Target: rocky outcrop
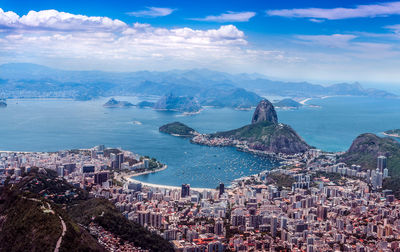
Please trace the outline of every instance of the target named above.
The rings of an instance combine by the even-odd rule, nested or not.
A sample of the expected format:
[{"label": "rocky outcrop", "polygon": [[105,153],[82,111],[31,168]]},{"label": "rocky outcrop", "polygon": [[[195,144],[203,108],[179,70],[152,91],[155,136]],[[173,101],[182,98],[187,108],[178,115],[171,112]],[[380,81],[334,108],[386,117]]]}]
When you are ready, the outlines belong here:
[{"label": "rocky outcrop", "polygon": [[291,154],[302,153],[308,150],[310,147],[290,126],[282,124],[275,124],[271,122],[264,121],[258,123],[250,124],[234,130],[223,132],[218,132],[209,136],[212,138],[225,138],[242,141],[245,141],[250,149],[264,151],[271,153],[276,153]]},{"label": "rocky outcrop", "polygon": [[129,107],[133,106],[133,104],[129,102],[125,101],[120,101],[116,100],[113,98],[110,99],[102,106],[111,108],[124,107]]},{"label": "rocky outcrop", "polygon": [[265,99],[264,99],[257,106],[252,118],[252,124],[263,122],[267,121],[272,123],[277,124],[278,122],[277,114],[274,107],[272,103]]}]

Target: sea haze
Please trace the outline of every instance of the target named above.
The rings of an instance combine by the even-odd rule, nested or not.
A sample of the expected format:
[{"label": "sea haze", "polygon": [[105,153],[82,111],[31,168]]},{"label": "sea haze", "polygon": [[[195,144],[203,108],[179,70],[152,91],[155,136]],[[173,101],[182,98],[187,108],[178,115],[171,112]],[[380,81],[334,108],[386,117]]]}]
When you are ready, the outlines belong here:
[{"label": "sea haze", "polygon": [[[180,121],[203,133],[207,133],[237,128],[250,122],[253,111],[239,111],[228,108],[219,109],[207,108],[197,115],[187,116],[172,112],[158,112],[150,109],[126,108],[106,108],[102,106],[109,98],[103,98],[90,101],[78,101],[57,99],[45,100],[34,99],[30,100],[8,100],[8,107],[0,110],[0,131],[1,137],[0,150],[35,151],[53,151],[76,148],[89,148],[102,143],[110,147],[120,147],[140,154],[154,157],[167,164],[169,168],[158,173],[137,177],[140,181],[170,185],[178,185],[189,182],[193,187],[206,187],[215,188],[220,181],[228,184],[235,178],[256,173],[274,166],[268,159],[237,151],[233,148],[225,148],[201,146],[192,144],[186,139],[172,136],[158,132],[158,127],[169,122]],[[336,97],[324,99],[313,99],[307,103],[322,106],[318,108],[302,108],[298,110],[278,110],[278,117],[281,122],[291,125],[309,144],[327,151],[345,151],[357,135],[367,132],[378,133],[389,129],[400,128],[400,100],[357,97]],[[121,97],[117,99],[138,103],[141,99],[135,97]]]}]

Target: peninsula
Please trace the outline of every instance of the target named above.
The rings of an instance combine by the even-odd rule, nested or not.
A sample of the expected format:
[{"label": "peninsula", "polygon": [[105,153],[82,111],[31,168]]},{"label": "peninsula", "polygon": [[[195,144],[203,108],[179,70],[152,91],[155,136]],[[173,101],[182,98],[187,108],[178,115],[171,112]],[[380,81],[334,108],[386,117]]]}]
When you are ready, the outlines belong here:
[{"label": "peninsula", "polygon": [[400,138],[400,129],[395,129],[391,130],[388,130],[382,133],[384,134],[384,135],[393,137]]},{"label": "peninsula", "polygon": [[[278,122],[277,114],[272,103],[267,100],[262,100],[258,105],[253,115],[251,124],[242,127],[238,129],[210,134],[198,134],[192,133],[192,137],[190,141],[197,144],[212,146],[231,146],[236,147],[240,150],[257,154],[274,156],[278,155],[294,155],[299,153],[303,153],[310,149],[310,146],[289,126]],[[192,128],[180,123],[172,123],[160,127],[160,129],[167,130],[173,135],[179,135],[180,129],[195,132]]]},{"label": "peninsula", "polygon": [[279,101],[275,103],[274,102],[274,106],[277,108],[286,109],[297,109],[303,106],[304,105],[292,99],[287,98]]}]

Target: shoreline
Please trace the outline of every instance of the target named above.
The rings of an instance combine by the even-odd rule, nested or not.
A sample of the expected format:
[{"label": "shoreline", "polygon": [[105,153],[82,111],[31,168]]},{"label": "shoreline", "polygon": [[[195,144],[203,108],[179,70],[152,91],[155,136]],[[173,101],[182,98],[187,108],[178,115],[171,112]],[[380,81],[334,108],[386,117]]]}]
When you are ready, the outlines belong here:
[{"label": "shoreline", "polygon": [[383,132],[382,133],[383,135],[396,138],[400,138],[400,135],[398,134],[391,134]]},{"label": "shoreline", "polygon": [[314,98],[307,98],[305,99],[300,101],[299,103],[303,105],[306,105],[306,102],[310,101],[310,100]]},{"label": "shoreline", "polygon": [[[168,168],[168,165],[164,165],[162,168],[150,171],[146,171],[138,173],[119,174],[116,179],[124,183],[125,181],[128,182],[140,183],[144,186],[155,188],[163,189],[167,189],[171,190],[176,189],[181,189],[181,187],[179,186],[174,186],[158,184],[143,182],[139,180],[132,178],[135,177],[162,171]],[[205,191],[214,191],[217,189],[209,188],[198,188],[192,187],[189,189],[200,192]],[[123,179],[124,181],[121,180]]]}]

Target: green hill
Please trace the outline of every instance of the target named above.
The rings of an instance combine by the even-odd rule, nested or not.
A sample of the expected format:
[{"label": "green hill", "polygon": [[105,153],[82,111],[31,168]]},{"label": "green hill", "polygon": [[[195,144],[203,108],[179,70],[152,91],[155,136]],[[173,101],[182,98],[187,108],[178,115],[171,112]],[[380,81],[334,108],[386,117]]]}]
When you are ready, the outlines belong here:
[{"label": "green hill", "polygon": [[193,136],[196,131],[192,128],[191,128],[184,124],[179,122],[174,122],[161,126],[159,129],[159,131],[165,133],[173,135],[181,136],[185,137],[189,137]]},{"label": "green hill", "polygon": [[111,202],[105,199],[94,198],[82,202],[69,208],[68,211],[73,219],[79,223],[87,225],[92,221],[109,231],[117,235],[126,241],[132,242],[137,246],[154,251],[174,251],[170,243],[159,236],[151,233],[139,224],[130,221],[119,212]]},{"label": "green hill", "polygon": [[66,224],[66,232],[60,247],[60,251],[105,251],[83,226],[87,226],[92,221],[118,236],[124,241],[133,242],[136,246],[153,251],[172,251],[172,245],[157,235],[153,234],[138,224],[131,222],[120,213],[112,203],[104,199],[89,198],[88,192],[72,186],[62,179],[57,177],[55,171],[34,169],[17,184],[7,185],[2,191],[0,197],[0,251],[53,251],[62,231],[61,217]]},{"label": "green hill", "polygon": [[370,133],[366,133],[357,137],[353,142],[351,146],[348,151],[344,153],[341,157],[341,161],[342,161],[350,165],[353,164],[361,165],[365,169],[375,169],[377,165],[377,157],[382,155],[387,157],[387,166],[389,170],[389,174],[392,176],[400,176],[400,143],[395,140],[391,138],[387,137],[382,138]]},{"label": "green hill", "polygon": [[254,149],[278,153],[293,154],[307,151],[310,147],[290,126],[283,124],[277,124],[267,121],[247,125],[237,129],[223,132],[218,132],[210,135],[211,138],[216,137],[231,138],[236,140],[247,141],[250,147]]},{"label": "green hill", "polygon": [[274,104],[275,107],[286,108],[298,108],[302,107],[302,104],[292,99],[284,99],[280,101],[275,103]]},{"label": "green hill", "polygon": [[105,251],[89,233],[71,220],[68,214],[56,204],[41,197],[37,194],[27,191],[23,191],[18,185],[13,188],[8,188],[4,189],[0,197],[0,251],[54,251],[58,240],[62,233],[62,226],[60,216],[66,225],[66,232],[62,239],[59,251]]}]

